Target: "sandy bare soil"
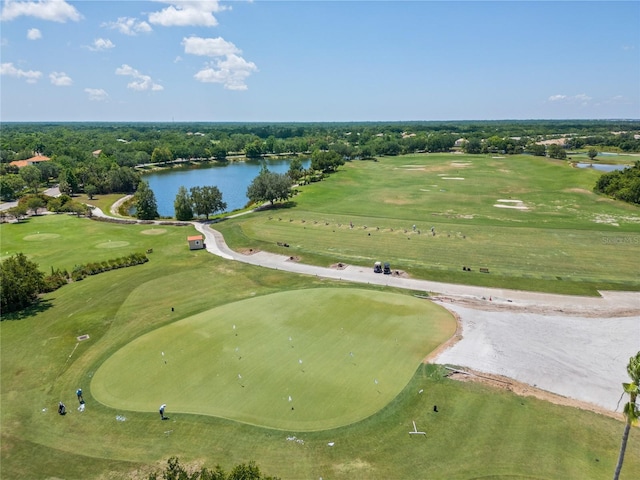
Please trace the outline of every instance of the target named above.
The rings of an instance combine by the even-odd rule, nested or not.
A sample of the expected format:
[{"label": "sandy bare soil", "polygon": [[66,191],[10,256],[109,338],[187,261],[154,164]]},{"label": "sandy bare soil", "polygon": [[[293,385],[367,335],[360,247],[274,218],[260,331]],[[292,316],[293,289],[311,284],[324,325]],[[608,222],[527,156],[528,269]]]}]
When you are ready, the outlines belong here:
[{"label": "sandy bare soil", "polygon": [[470,368],[477,372],[483,372],[510,378],[538,389],[594,405],[610,411],[615,411],[622,391],[621,383],[627,381],[626,366],[630,357],[636,354],[640,346],[640,318],[637,313],[630,316],[611,317],[587,316],[533,311],[508,305],[485,302],[480,309],[449,300],[437,302],[457,315],[461,329],[458,333],[458,340],[429,360],[435,363],[451,364]]}]

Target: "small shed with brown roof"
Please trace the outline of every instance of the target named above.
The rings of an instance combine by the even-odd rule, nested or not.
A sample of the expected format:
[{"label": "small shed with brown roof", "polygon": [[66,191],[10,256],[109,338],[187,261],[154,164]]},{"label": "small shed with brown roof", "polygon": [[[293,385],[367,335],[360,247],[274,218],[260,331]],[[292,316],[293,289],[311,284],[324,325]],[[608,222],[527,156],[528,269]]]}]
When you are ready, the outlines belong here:
[{"label": "small shed with brown roof", "polygon": [[204,241],[204,237],[201,235],[196,235],[192,236],[188,236],[187,238],[190,250],[194,250],[203,249],[205,246]]}]

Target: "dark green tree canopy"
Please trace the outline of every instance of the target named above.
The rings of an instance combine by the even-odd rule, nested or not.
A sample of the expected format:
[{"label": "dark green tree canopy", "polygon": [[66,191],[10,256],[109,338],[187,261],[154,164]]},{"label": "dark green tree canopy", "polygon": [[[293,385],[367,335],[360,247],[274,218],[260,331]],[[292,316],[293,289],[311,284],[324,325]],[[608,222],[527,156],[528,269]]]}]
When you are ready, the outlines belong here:
[{"label": "dark green tree canopy", "polygon": [[311,168],[314,170],[319,170],[323,172],[331,172],[336,170],[340,165],[344,165],[344,159],[337,151],[331,150],[326,151],[320,150],[316,150],[312,153],[311,160]]},{"label": "dark green tree canopy", "polygon": [[216,186],[203,186],[201,187],[192,187],[190,190],[191,198],[191,202],[193,206],[193,210],[197,216],[205,215],[207,220],[209,219],[209,215],[217,212],[224,211],[227,207],[226,203],[222,201],[222,194]]},{"label": "dark green tree canopy", "polygon": [[11,201],[16,199],[22,192],[25,188],[26,184],[23,178],[18,174],[6,174],[0,176],[0,199],[4,201]]},{"label": "dark green tree canopy", "polygon": [[640,161],[636,161],[635,166],[626,168],[622,171],[618,170],[602,174],[596,183],[595,190],[599,192],[620,200],[640,205]]},{"label": "dark green tree canopy", "polygon": [[182,221],[190,221],[193,217],[193,211],[191,198],[188,192],[184,186],[180,186],[175,199],[174,204],[175,216],[177,220]]},{"label": "dark green tree canopy", "polygon": [[270,172],[264,164],[262,169],[258,176],[252,181],[247,190],[247,196],[252,203],[269,202],[273,205],[275,201],[286,200],[291,196],[291,188],[292,182],[290,177],[286,174],[281,174]]},{"label": "dark green tree canopy", "polygon": [[550,158],[565,160],[567,156],[566,151],[561,145],[555,144],[550,144],[547,149],[547,152]]},{"label": "dark green tree canopy", "polygon": [[41,172],[36,166],[32,165],[27,165],[20,170],[20,175],[28,186],[33,190],[33,193],[37,193],[38,188],[41,181]]},{"label": "dark green tree canopy", "polygon": [[157,204],[154,192],[151,189],[147,181],[141,181],[139,184],[133,200],[136,210],[136,218],[144,220],[150,220],[158,218]]},{"label": "dark green tree canopy", "polygon": [[21,310],[33,304],[38,298],[38,294],[44,289],[44,273],[39,270],[37,263],[30,261],[23,253],[19,253],[4,260],[0,263],[1,281],[1,296],[0,305],[3,312],[11,312]]}]

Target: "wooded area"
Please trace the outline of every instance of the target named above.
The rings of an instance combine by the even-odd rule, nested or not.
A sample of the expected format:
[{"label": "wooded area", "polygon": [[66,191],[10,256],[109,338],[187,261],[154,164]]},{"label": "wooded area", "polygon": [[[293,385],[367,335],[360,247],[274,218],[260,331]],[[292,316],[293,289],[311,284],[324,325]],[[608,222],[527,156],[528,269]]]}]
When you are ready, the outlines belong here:
[{"label": "wooded area", "polygon": [[[0,189],[2,200],[12,200],[30,192],[36,193],[40,185],[59,184],[61,192],[71,195],[82,192],[91,195],[116,192],[133,193],[141,181],[140,169],[182,161],[211,161],[224,162],[234,159],[258,159],[268,155],[291,157],[306,155],[312,159],[312,169],[329,172],[344,161],[421,152],[446,152],[457,149],[466,153],[529,154],[564,159],[572,151],[640,152],[640,122],[631,120],[549,121],[376,122],[352,123],[94,123],[4,123],[0,135]],[[51,159],[20,167],[10,162],[31,159],[35,156],[44,156]]]}]

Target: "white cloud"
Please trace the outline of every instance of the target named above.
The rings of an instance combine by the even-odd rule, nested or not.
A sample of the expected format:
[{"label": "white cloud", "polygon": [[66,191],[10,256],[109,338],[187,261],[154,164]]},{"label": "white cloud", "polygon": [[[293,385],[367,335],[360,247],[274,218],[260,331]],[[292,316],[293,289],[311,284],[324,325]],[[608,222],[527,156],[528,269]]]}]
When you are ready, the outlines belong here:
[{"label": "white cloud", "polygon": [[182,44],[185,49],[185,53],[202,56],[208,56],[212,57],[235,54],[242,53],[233,43],[225,41],[222,37],[212,38],[193,37],[183,38]]},{"label": "white cloud", "polygon": [[182,44],[185,49],[185,53],[199,56],[218,57],[224,57],[224,59],[217,59],[199,72],[194,76],[198,81],[206,83],[222,83],[226,89],[235,90],[245,90],[248,88],[245,81],[252,73],[258,71],[257,66],[253,62],[249,62],[237,54],[242,52],[232,43],[227,41],[220,37],[214,38],[204,38],[192,36],[193,37],[183,38]]},{"label": "white cloud", "polygon": [[207,68],[200,71],[194,76],[198,81],[205,83],[220,83],[224,85],[224,88],[231,90],[248,90],[245,81],[253,72],[259,71],[253,62],[248,62],[241,57],[233,54],[226,56],[226,60],[218,60]]},{"label": "white cloud", "polygon": [[183,1],[167,0],[158,0],[164,3],[168,3],[171,5],[160,11],[151,13],[148,18],[150,23],[164,26],[199,26],[212,27],[218,25],[218,21],[213,14],[222,11],[229,9],[220,5],[218,0],[211,0],[207,1],[197,0],[187,0]]},{"label": "white cloud", "polygon": [[37,0],[39,1],[6,0],[0,15],[0,20],[7,21],[13,20],[21,16],[29,16],[49,21],[64,23],[68,20],[78,21],[83,17],[75,8],[64,0]]},{"label": "white cloud", "polygon": [[39,29],[35,28],[32,28],[27,31],[27,38],[30,40],[37,40],[43,37]]},{"label": "white cloud", "polygon": [[105,27],[117,30],[121,33],[127,35],[134,36],[140,33],[148,33],[152,31],[151,26],[145,21],[140,21],[135,18],[127,17],[119,17],[116,22],[106,22],[101,25]]},{"label": "white cloud", "polygon": [[86,48],[88,48],[92,51],[103,51],[108,50],[115,47],[115,44],[108,39],[99,38],[94,40],[93,45]]},{"label": "white cloud", "polygon": [[6,75],[11,77],[20,78],[25,78],[28,83],[36,83],[37,81],[43,74],[39,71],[35,71],[31,70],[27,71],[16,68],[12,63],[4,63],[0,65],[0,75]]},{"label": "white cloud", "polygon": [[89,98],[89,100],[94,101],[106,101],[109,97],[108,93],[103,89],[86,88],[85,87],[84,92],[88,94]]},{"label": "white cloud", "polygon": [[73,83],[72,79],[64,72],[52,72],[49,76],[51,83],[56,86],[71,86]]},{"label": "white cloud", "polygon": [[149,90],[156,91],[160,91],[164,89],[164,87],[154,82],[153,81],[150,76],[142,74],[137,70],[128,65],[124,64],[115,71],[116,75],[131,76],[135,79],[126,86],[129,88],[138,91],[144,91]]},{"label": "white cloud", "polygon": [[580,94],[569,96],[561,94],[556,94],[558,95],[553,95],[548,98],[548,101],[552,102],[575,103],[580,103],[583,105],[587,105],[593,98],[585,94]]},{"label": "white cloud", "polygon": [[585,94],[578,94],[573,97],[576,101],[583,102],[587,102],[591,100],[593,98]]}]

